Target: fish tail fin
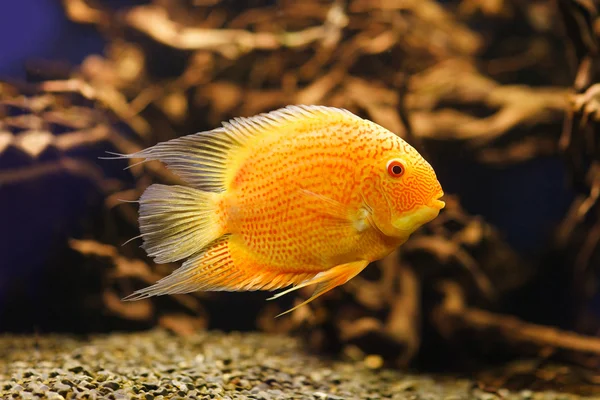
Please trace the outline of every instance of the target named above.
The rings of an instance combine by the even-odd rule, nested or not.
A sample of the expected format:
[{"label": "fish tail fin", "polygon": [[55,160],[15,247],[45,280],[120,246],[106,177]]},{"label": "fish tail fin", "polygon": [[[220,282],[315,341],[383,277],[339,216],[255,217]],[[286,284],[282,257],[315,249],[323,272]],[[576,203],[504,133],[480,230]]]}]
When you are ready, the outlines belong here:
[{"label": "fish tail fin", "polygon": [[140,199],[139,220],[141,235],[144,242],[141,246],[156,263],[165,263],[177,261],[191,256],[221,236],[225,233],[221,223],[218,204],[222,195],[218,193],[207,192],[185,186],[154,184],[146,189]]},{"label": "fish tail fin", "polygon": [[338,286],[342,285],[360,273],[369,263],[365,259],[345,264],[339,265],[328,270],[321,272],[312,278],[307,280],[268,299],[271,300],[278,298],[291,292],[317,283],[317,285],[313,294],[310,298],[290,309],[275,316],[279,317],[295,310],[311,302],[318,297]]}]

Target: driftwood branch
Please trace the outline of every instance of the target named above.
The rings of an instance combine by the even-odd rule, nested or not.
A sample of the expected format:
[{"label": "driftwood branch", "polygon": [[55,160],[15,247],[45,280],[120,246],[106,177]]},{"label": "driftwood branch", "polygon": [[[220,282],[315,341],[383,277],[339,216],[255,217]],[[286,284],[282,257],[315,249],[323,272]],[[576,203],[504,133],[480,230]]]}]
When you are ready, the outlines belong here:
[{"label": "driftwood branch", "polygon": [[443,301],[437,309],[433,311],[432,318],[442,333],[448,337],[468,334],[472,336],[492,336],[501,341],[506,346],[514,350],[522,346],[527,346],[531,355],[549,355],[557,351],[567,352],[561,356],[570,361],[583,362],[586,367],[600,368],[600,338],[582,335],[562,330],[556,328],[528,323],[511,316],[503,315],[467,306],[465,302],[465,298],[460,287],[453,283],[446,282],[439,286],[445,297]]}]

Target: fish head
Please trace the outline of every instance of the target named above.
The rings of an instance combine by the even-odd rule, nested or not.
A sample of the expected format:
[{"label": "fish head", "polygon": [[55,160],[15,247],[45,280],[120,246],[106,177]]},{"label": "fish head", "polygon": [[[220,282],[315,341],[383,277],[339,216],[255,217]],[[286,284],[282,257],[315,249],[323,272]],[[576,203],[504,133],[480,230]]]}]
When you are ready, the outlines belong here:
[{"label": "fish head", "polygon": [[445,204],[440,198],[444,195],[441,185],[432,166],[423,158],[419,152],[399,137],[394,136],[395,145],[384,151],[369,170],[371,175],[363,195],[371,210],[373,222],[381,232],[388,236],[408,238],[418,228],[436,218]]}]

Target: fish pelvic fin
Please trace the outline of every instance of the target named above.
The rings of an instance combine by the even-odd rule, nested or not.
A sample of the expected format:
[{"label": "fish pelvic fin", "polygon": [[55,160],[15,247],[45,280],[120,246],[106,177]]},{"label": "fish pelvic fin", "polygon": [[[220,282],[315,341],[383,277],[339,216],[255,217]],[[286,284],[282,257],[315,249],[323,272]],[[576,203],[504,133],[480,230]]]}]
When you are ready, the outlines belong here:
[{"label": "fish pelvic fin", "polygon": [[139,220],[141,234],[144,244],[141,246],[156,263],[166,263],[181,260],[194,254],[224,234],[219,218],[218,205],[221,195],[216,193],[202,191],[184,186],[153,184],[146,189],[140,199]]},{"label": "fish pelvic fin", "polygon": [[362,271],[369,263],[369,261],[363,260],[362,260],[339,265],[328,270],[321,272],[314,277],[303,282],[268,299],[271,300],[278,298],[301,288],[315,284],[317,285],[313,294],[310,298],[290,309],[276,316],[278,317],[287,314],[309,303],[318,297],[338,286],[343,285]]},{"label": "fish pelvic fin", "polygon": [[263,265],[250,257],[236,240],[234,235],[226,234],[216,240],[204,249],[186,260],[180,268],[153,285],[135,292],[123,300],[138,300],[154,296],[172,294],[180,294],[203,290],[208,291],[242,291],[273,290],[299,283],[314,277],[317,273],[310,271],[283,271],[268,265]]}]

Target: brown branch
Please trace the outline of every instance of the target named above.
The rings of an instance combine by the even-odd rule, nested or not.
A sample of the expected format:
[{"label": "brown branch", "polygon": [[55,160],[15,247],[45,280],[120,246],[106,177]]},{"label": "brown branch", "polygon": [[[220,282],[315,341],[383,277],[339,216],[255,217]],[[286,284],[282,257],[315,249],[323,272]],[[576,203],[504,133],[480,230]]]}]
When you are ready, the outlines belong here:
[{"label": "brown branch", "polygon": [[154,308],[151,301],[123,302],[117,294],[109,290],[105,290],[102,297],[105,307],[113,314],[128,320],[141,321],[150,320],[154,314]]},{"label": "brown branch", "polygon": [[283,47],[293,48],[306,46],[314,42],[322,42],[328,46],[332,46],[339,38],[339,32],[347,23],[347,19],[339,2],[334,4],[327,15],[324,25],[308,28],[302,31],[277,34],[266,32],[252,32],[244,30],[226,29],[206,29],[184,26],[170,19],[164,9],[154,6],[138,6],[128,11],[124,16],[124,20],[132,27],[148,35],[159,42],[172,47],[184,50],[206,50],[215,51],[228,58],[235,59],[245,53],[255,50],[273,50]]},{"label": "brown branch", "polygon": [[[464,60],[449,60],[411,78],[410,87],[411,91],[406,98],[407,107],[411,114],[411,119],[416,135],[437,140],[459,140],[468,141],[470,146],[478,148],[488,145],[503,134],[518,127],[527,127],[542,123],[557,122],[561,121],[568,104],[568,89],[550,88],[533,88],[515,85],[502,85],[478,73],[471,64]],[[487,106],[491,113],[489,117],[478,118],[450,108],[439,111],[430,111],[446,103],[458,105],[469,105],[478,104]]]},{"label": "brown branch", "polygon": [[436,236],[422,236],[414,238],[403,246],[404,251],[414,251],[421,250],[433,255],[439,259],[442,264],[447,264],[450,259],[456,260],[460,266],[464,267],[471,275],[479,290],[489,298],[494,298],[496,295],[494,288],[488,277],[484,274],[478,266],[476,260],[463,249],[458,243]]},{"label": "brown branch", "polygon": [[[88,240],[70,239],[69,244],[72,249],[84,255],[109,258],[115,269],[108,274],[111,279],[136,278],[149,285],[154,283],[164,276],[153,272],[148,264],[139,259],[129,258],[121,255],[117,247],[99,242],[94,240]],[[170,298],[190,311],[197,312],[201,311],[201,306],[198,300],[192,297],[176,295]],[[122,307],[129,307],[129,305],[138,302],[131,302],[117,305],[118,310],[122,311]],[[174,264],[164,264],[167,268],[173,270],[175,266]],[[113,296],[109,296],[109,302],[114,300]],[[152,300],[141,300],[145,302],[149,302]]]},{"label": "brown branch", "polygon": [[477,160],[483,163],[501,166],[505,166],[509,164],[517,164],[535,158],[556,155],[558,152],[558,147],[556,139],[548,138],[541,138],[529,137],[501,148],[485,147],[481,148],[477,155]]},{"label": "brown branch", "polygon": [[418,352],[421,341],[420,334],[421,312],[421,285],[414,271],[407,265],[398,262],[398,251],[391,253],[382,263],[391,263],[397,274],[396,280],[400,287],[400,294],[391,301],[390,308],[390,312],[385,323],[385,331],[398,342],[403,343],[406,347],[404,351],[396,362],[398,366],[406,367]]},{"label": "brown branch", "polygon": [[[405,42],[419,44],[415,47],[423,47],[423,42],[427,43],[426,48],[432,53],[442,56],[448,56],[449,50],[455,53],[465,55],[472,55],[482,46],[482,38],[457,21],[451,12],[437,2],[433,1],[411,0],[381,0],[376,2],[368,0],[354,0],[350,7],[350,12],[374,14],[379,11],[385,16],[389,18],[390,12],[396,13],[400,12],[412,14],[411,23],[418,26],[412,26],[406,32],[403,38]],[[442,46],[432,39],[438,37],[443,37],[445,42]],[[420,37],[419,34],[423,35],[426,31],[425,37]]]},{"label": "brown branch", "polygon": [[40,90],[52,93],[73,92],[78,93],[90,100],[96,100],[106,106],[120,118],[124,122],[130,126],[135,132],[143,138],[147,139],[150,133],[150,126],[144,119],[137,115],[130,107],[124,95],[113,87],[106,85],[102,85],[94,86],[79,79],[74,78],[64,81],[47,81],[40,83]]},{"label": "brown branch", "polygon": [[62,2],[66,13],[69,19],[75,22],[93,24],[99,24],[108,20],[106,13],[98,9],[93,8],[84,0],[63,0]]},{"label": "brown branch", "polygon": [[83,178],[95,184],[103,193],[109,193],[122,188],[124,184],[118,180],[106,178],[102,170],[96,165],[90,162],[80,159],[67,158],[65,157],[56,161],[50,162],[40,163],[30,166],[20,168],[8,169],[0,172],[0,185],[16,184],[27,181],[39,179],[46,176],[64,172]]},{"label": "brown branch", "polygon": [[[464,337],[466,330],[475,335],[482,333],[492,334],[502,339],[505,344],[512,347],[520,345],[529,345],[539,353],[543,350],[547,352],[547,348],[568,351],[573,355],[582,355],[593,356],[592,363],[600,364],[600,338],[586,336],[562,330],[556,328],[529,323],[510,316],[498,314],[467,306],[460,288],[454,283],[447,282],[440,285],[440,288],[445,295],[444,302],[433,311],[432,317],[439,330],[449,337],[459,334]],[[577,357],[569,357],[568,358],[576,361]]]}]

